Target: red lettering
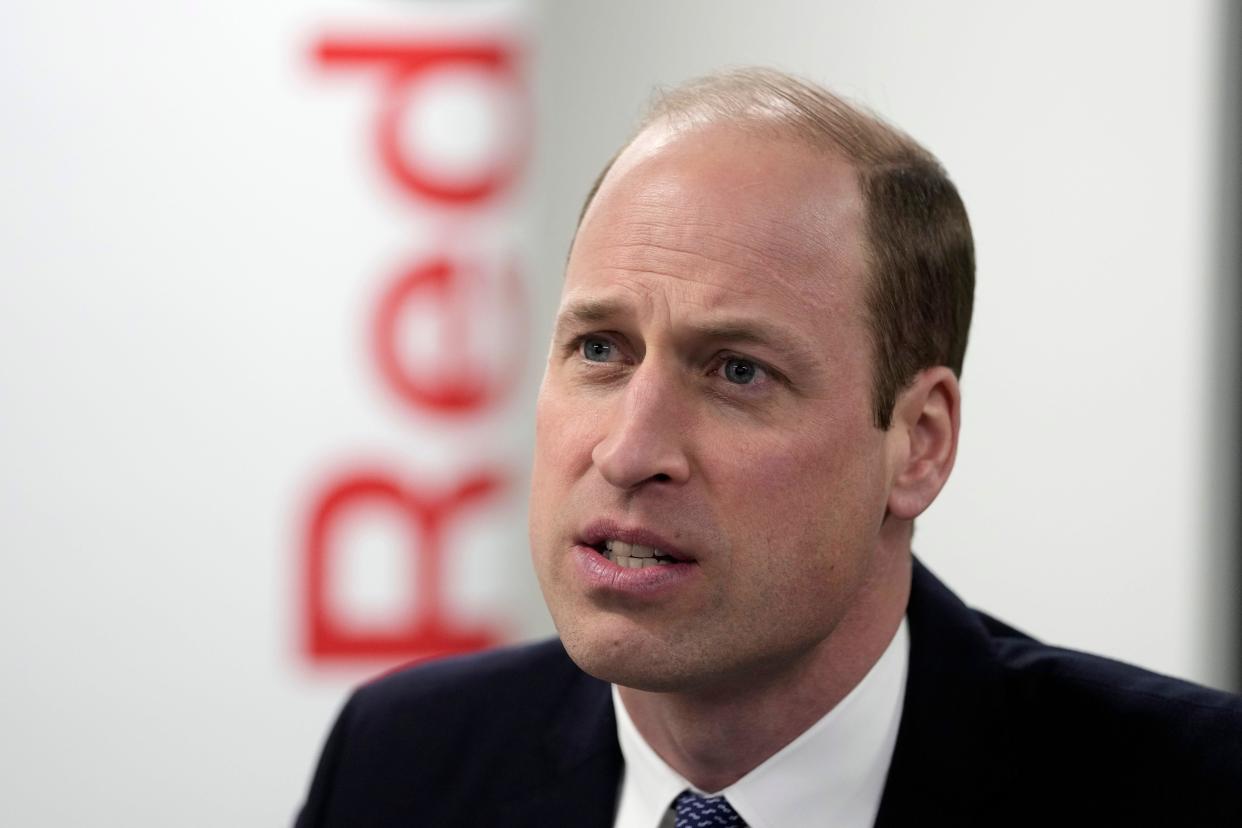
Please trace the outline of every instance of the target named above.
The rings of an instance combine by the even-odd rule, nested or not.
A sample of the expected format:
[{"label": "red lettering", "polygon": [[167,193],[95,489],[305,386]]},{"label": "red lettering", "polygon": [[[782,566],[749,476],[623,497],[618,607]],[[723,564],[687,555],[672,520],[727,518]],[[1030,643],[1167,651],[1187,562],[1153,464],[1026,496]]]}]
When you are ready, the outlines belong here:
[{"label": "red lettering", "polygon": [[[382,164],[392,179],[411,195],[447,205],[465,205],[485,200],[508,188],[522,167],[530,143],[529,102],[518,72],[516,47],[511,43],[493,42],[436,43],[427,41],[326,39],[318,45],[316,56],[320,64],[329,67],[359,67],[378,68],[384,74],[385,84],[375,126],[376,148]],[[469,180],[450,182],[438,176],[432,166],[411,155],[403,140],[403,126],[411,119],[407,110],[410,87],[431,72],[455,67],[484,72],[507,91],[507,95],[515,101],[516,122],[509,126],[503,154]]]},{"label": "red lettering", "polygon": [[[484,473],[466,477],[446,492],[432,492],[405,484],[387,470],[364,470],[341,476],[326,486],[312,504],[303,541],[305,649],[314,660],[376,659],[408,660],[479,649],[499,643],[503,637],[496,629],[468,626],[457,620],[446,599],[444,526],[468,518],[471,510],[507,485],[498,474]],[[506,191],[518,176],[530,148],[530,104],[516,40],[490,38],[477,40],[377,37],[326,37],[315,46],[315,63],[329,69],[366,69],[378,78],[380,97],[373,128],[375,153],[385,173],[404,195],[432,207],[444,249],[473,249],[469,210]],[[372,323],[372,352],[385,383],[407,405],[449,417],[471,416],[498,403],[522,373],[528,346],[526,298],[516,265],[496,270],[443,253],[418,260],[399,273],[381,292]],[[395,516],[409,537],[414,571],[407,622],[378,631],[355,628],[333,610],[333,569],[349,549],[333,548],[344,518],[371,509]],[[411,127],[425,126],[427,89],[443,92],[454,87],[434,84],[468,75],[470,84],[479,79],[492,110],[502,139],[459,164],[435,160],[435,150],[411,141]],[[411,322],[417,311],[429,309],[440,336],[430,344],[421,339],[422,352],[410,353]]]},{"label": "red lettering", "polygon": [[[476,650],[497,644],[502,638],[495,630],[464,629],[453,623],[450,610],[444,605],[442,565],[446,552],[441,541],[445,525],[502,488],[501,478],[491,474],[479,474],[466,479],[447,492],[434,494],[403,485],[382,471],[365,471],[346,475],[327,487],[313,507],[306,544],[306,585],[307,649],[312,658],[383,658],[420,659],[448,653]],[[406,628],[380,633],[355,632],[333,615],[328,595],[330,558],[338,552],[330,547],[331,527],[353,508],[364,504],[390,509],[401,517],[418,543],[416,588],[419,611]]]},{"label": "red lettering", "polygon": [[[434,412],[452,414],[476,411],[497,402],[512,388],[524,365],[528,336],[525,327],[525,297],[519,277],[513,268],[505,272],[500,296],[482,296],[489,302],[470,304],[479,294],[466,289],[470,271],[441,257],[417,264],[395,279],[381,297],[375,317],[373,347],[378,367],[387,384],[409,405]],[[409,356],[399,347],[402,312],[418,301],[434,302],[441,325],[440,352],[429,359],[419,359],[420,371],[411,370]],[[478,363],[470,343],[480,328],[495,335],[492,351],[499,356],[500,364],[488,367]]]}]

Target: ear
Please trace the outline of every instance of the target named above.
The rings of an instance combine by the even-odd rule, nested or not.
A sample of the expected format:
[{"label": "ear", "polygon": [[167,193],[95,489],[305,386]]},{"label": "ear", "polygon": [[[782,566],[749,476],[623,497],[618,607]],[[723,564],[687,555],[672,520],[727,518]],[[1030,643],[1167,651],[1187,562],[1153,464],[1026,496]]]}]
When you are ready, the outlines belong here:
[{"label": "ear", "polygon": [[956,375],[947,367],[937,366],[922,371],[899,395],[894,405],[893,416],[887,436],[891,474],[888,511],[898,518],[912,520],[924,511],[936,498],[950,475],[955,462],[960,422],[960,389]]}]

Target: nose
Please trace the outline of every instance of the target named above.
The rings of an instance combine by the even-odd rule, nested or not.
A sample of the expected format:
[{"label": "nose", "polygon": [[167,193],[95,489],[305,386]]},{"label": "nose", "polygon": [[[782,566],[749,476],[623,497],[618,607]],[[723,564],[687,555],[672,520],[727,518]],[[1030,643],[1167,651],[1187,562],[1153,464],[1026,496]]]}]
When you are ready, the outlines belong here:
[{"label": "nose", "polygon": [[630,376],[623,390],[614,400],[614,407],[607,417],[606,434],[594,447],[591,455],[594,464],[606,481],[619,489],[632,490],[649,483],[683,483],[689,478],[690,464],[686,449],[693,430],[686,403],[676,377],[661,372],[659,367],[649,358]]}]

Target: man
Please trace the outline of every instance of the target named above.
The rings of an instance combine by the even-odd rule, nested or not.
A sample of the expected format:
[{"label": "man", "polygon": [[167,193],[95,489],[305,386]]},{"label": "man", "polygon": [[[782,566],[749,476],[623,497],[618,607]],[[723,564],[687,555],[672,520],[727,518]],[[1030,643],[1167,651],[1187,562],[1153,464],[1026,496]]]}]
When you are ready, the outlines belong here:
[{"label": "man", "polygon": [[911,557],[912,521],[933,502],[952,470],[958,437],[960,375],[972,304],[974,254],[965,210],[937,162],[909,138],[817,87],[770,70],[715,75],[666,95],[591,191],[572,248],[538,408],[530,522],[533,561],[560,640],[415,668],[364,687],[347,704],[330,737],[300,820],[303,825],[797,826],[1083,824],[1242,825],[1242,703],[1233,697],[1089,656],[1046,647],[963,605]]}]

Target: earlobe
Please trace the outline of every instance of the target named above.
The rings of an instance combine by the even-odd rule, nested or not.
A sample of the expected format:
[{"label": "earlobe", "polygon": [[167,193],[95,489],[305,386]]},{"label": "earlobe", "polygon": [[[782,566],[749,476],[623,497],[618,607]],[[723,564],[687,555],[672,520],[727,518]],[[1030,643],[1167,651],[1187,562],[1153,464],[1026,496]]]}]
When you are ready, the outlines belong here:
[{"label": "earlobe", "polygon": [[948,367],[938,366],[921,371],[897,399],[890,431],[896,450],[893,458],[892,479],[888,502],[888,512],[899,518],[912,520],[924,511],[936,498],[950,475],[955,461],[960,422],[960,390],[956,375]]}]

